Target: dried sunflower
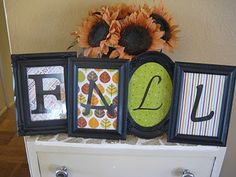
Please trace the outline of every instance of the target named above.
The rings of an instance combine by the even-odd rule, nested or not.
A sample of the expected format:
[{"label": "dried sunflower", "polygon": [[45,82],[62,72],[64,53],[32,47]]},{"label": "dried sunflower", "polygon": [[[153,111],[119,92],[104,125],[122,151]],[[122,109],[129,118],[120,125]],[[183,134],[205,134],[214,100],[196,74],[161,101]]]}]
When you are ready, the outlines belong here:
[{"label": "dried sunflower", "polygon": [[160,30],[165,32],[165,33],[162,38],[164,40],[165,40],[164,48],[162,49],[169,51],[173,51],[173,49],[177,47],[177,41],[178,39],[176,34],[179,32],[178,27],[174,21],[173,17],[171,16],[165,7],[162,1],[161,2],[158,7],[150,8],[149,6],[145,5],[143,6],[141,11],[149,17],[151,17],[154,19],[155,23],[160,24]]},{"label": "dried sunflower", "polygon": [[115,58],[117,57],[127,59],[131,59],[136,55],[140,54],[146,51],[153,50],[159,50],[163,48],[163,45],[165,41],[161,39],[164,34],[164,32],[160,31],[160,25],[154,23],[152,18],[147,18],[146,15],[139,11],[140,12],[135,12],[128,16],[118,24],[117,24],[116,28],[117,32],[114,34],[118,40],[114,46],[115,47],[114,51],[111,52],[110,58]]},{"label": "dried sunflower", "polygon": [[[128,5],[124,3],[120,3],[109,7],[106,7],[110,10],[109,11],[113,12],[117,12],[117,11],[119,12],[117,18],[117,20],[121,20],[125,18],[125,17],[130,15],[134,12],[136,12],[140,9],[137,6],[133,5]],[[95,15],[93,14],[99,15],[104,14],[104,11],[105,9],[103,5],[101,8],[94,10],[90,12],[90,15]]]},{"label": "dried sunflower", "polygon": [[100,13],[94,13],[90,15],[89,16],[82,24],[79,28],[78,30],[71,34],[74,35],[80,47],[84,49],[84,56],[93,57],[100,57],[104,54],[106,55],[109,51],[109,47],[112,33],[114,32],[112,23],[116,23],[116,19],[118,15],[118,11],[112,12],[106,7],[102,7]]},{"label": "dried sunflower", "polygon": [[117,20],[121,20],[125,19],[125,18],[133,13],[138,11],[140,9],[137,6],[133,5],[128,5],[124,3],[120,3],[120,4],[115,5],[110,8],[110,10],[115,11],[119,11],[119,13],[117,19]]}]

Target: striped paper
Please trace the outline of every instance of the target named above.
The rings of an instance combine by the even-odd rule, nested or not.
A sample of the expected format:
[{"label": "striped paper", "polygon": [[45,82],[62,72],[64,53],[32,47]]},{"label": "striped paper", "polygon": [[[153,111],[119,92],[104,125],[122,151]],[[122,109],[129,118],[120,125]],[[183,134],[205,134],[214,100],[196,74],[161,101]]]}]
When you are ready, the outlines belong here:
[{"label": "striped paper", "polygon": [[[222,104],[223,95],[223,91],[226,77],[223,75],[201,74],[202,73],[184,73],[183,80],[183,85],[182,90],[180,95],[180,99],[181,103],[180,103],[177,128],[179,134],[202,136],[218,137],[217,136],[219,126],[220,116]],[[196,97],[197,90],[197,86],[202,84],[203,88],[199,103],[196,114],[196,117],[200,117],[207,116],[211,111],[215,111],[214,112],[213,118],[207,121],[197,122],[193,122],[191,119],[191,115]]]}]

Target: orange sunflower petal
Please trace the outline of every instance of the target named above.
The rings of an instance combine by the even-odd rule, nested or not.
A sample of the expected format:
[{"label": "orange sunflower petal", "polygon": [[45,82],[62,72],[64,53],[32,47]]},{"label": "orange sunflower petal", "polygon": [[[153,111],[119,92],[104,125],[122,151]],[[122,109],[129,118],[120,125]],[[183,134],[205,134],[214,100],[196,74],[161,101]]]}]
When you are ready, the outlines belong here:
[{"label": "orange sunflower petal", "polygon": [[164,45],[164,50],[169,51],[173,51],[174,47],[175,49],[177,45],[177,39],[176,34],[179,32],[178,27],[175,22],[173,18],[169,13],[162,0],[158,6],[159,7],[154,7],[152,11],[149,11],[150,16],[152,12],[152,14],[157,14],[159,15],[168,23],[169,27],[170,39],[167,40]]}]

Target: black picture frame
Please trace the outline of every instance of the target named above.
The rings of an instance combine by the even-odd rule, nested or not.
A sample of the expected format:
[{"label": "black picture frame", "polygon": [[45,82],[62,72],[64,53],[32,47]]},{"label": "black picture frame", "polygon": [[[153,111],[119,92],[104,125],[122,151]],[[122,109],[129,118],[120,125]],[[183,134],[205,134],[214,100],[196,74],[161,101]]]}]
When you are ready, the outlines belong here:
[{"label": "black picture frame", "polygon": [[[26,54],[15,54],[11,56],[12,60],[12,64],[15,82],[16,107],[17,121],[17,127],[18,135],[23,136],[27,135],[50,134],[54,134],[58,133],[67,132],[68,108],[67,111],[67,119],[44,120],[36,121],[32,121],[31,117],[30,106],[30,100],[29,96],[28,83],[27,68],[36,67],[48,67],[59,66],[63,67],[64,73],[64,77],[65,95],[68,88],[67,80],[68,72],[68,58],[76,58],[76,52],[59,52],[57,53],[48,53]],[[44,93],[43,96],[43,106],[44,104]],[[66,106],[68,101],[65,98]],[[44,91],[42,83],[42,90]],[[35,83],[35,89],[37,87]],[[36,103],[36,109],[38,105]],[[37,101],[37,95],[36,98]]]},{"label": "black picture frame", "polygon": [[[233,99],[234,95],[234,91],[236,74],[236,67],[234,66],[215,65],[209,64],[192,63],[176,62],[174,76],[174,88],[173,102],[170,121],[168,140],[170,142],[175,142],[195,144],[209,145],[222,146],[226,146],[228,132]],[[194,100],[193,104],[189,106],[190,114],[186,116],[190,124],[191,123],[195,126],[195,130],[191,126],[184,128],[185,124],[188,125],[188,123],[182,123],[180,118],[184,117],[186,111],[181,111],[183,107],[187,109],[187,106],[180,106],[187,104],[181,103],[185,97],[183,96],[188,94],[193,95],[188,92],[183,93],[182,91],[187,89],[188,85],[183,84],[193,77],[200,77],[201,74],[201,82],[205,82],[207,85],[201,84],[198,79],[197,90],[193,96]],[[205,115],[201,117],[197,113],[202,111],[204,107],[200,107],[198,110],[199,105],[202,106],[205,104],[198,104],[204,96],[215,94],[216,93],[219,95],[210,98],[210,103],[204,105],[208,105],[207,113],[203,111]],[[197,124],[193,123],[199,123],[200,119],[196,122],[197,118],[202,118],[200,124],[201,125],[200,129],[197,129]],[[215,88],[213,82],[216,82],[216,79],[218,79],[217,83],[221,84],[216,87]],[[213,106],[215,101],[220,108],[218,111],[217,106]],[[205,129],[204,133],[201,133],[202,125]],[[204,81],[203,76],[211,78],[211,80],[205,79]],[[214,92],[213,88],[220,90],[219,92]],[[205,88],[204,95],[202,95],[204,86]],[[188,134],[188,128],[190,127],[189,131],[193,131]],[[214,124],[209,122],[215,120]],[[210,134],[209,132],[213,132],[214,129],[215,133]],[[194,80],[190,82],[194,83]],[[220,117],[217,120],[216,117]],[[212,125],[213,129],[210,129]],[[201,101],[206,101],[206,99]],[[205,124],[202,122],[205,121]],[[183,79],[185,76],[185,80]],[[200,99],[197,101],[195,100]]]},{"label": "black picture frame", "polygon": [[[83,58],[81,57],[77,59],[69,59],[69,83],[70,87],[68,91],[69,93],[69,102],[71,106],[69,108],[70,118],[68,124],[68,130],[69,136],[81,137],[88,138],[96,138],[103,139],[101,138],[112,139],[126,139],[127,121],[127,89],[129,74],[128,70],[129,68],[129,61],[120,59],[107,59],[101,58],[97,59],[93,58]],[[85,128],[79,128],[77,125],[78,116],[77,115],[78,100],[76,99],[78,94],[78,68],[83,68],[106,69],[118,69],[119,71],[118,99],[117,114],[117,126],[116,130],[97,129]]]},{"label": "black picture frame", "polygon": [[[135,59],[131,61],[130,66],[130,79],[131,79],[133,75],[138,68],[144,64],[151,62],[154,62],[159,64],[165,68],[169,75],[172,82],[173,77],[174,67],[174,62],[166,55],[162,53],[154,51],[148,51],[135,57]],[[167,132],[169,124],[169,116],[170,108],[169,111],[165,118],[158,124],[152,127],[143,127],[137,124],[133,119],[131,115],[128,110],[128,130],[130,133],[135,135],[141,138],[149,139],[154,138],[161,135],[166,132]]]}]

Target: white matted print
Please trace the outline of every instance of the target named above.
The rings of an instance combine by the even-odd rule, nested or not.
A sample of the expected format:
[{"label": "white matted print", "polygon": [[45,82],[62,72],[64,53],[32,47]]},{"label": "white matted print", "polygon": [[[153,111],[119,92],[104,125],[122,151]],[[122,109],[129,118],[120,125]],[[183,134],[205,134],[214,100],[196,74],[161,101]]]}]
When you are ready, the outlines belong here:
[{"label": "white matted print", "polygon": [[113,130],[117,130],[117,115],[118,95],[118,91],[119,73],[118,69],[104,69],[82,68],[78,68],[78,94],[77,123],[77,127],[80,128],[94,129]]},{"label": "white matted print", "polygon": [[178,117],[177,130],[178,134],[191,135],[200,136],[204,136],[217,137],[218,130],[219,126],[223,95],[224,88],[226,76],[222,75],[218,75],[195,73],[190,73],[186,72],[188,73],[184,73],[183,80],[183,84],[180,96],[180,100],[181,100],[179,113]]},{"label": "white matted print", "polygon": [[49,120],[66,119],[66,102],[65,93],[64,72],[64,68],[61,66],[46,66],[42,67],[28,67],[27,70],[28,90],[30,110],[31,121],[42,121]]}]

